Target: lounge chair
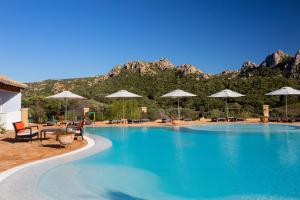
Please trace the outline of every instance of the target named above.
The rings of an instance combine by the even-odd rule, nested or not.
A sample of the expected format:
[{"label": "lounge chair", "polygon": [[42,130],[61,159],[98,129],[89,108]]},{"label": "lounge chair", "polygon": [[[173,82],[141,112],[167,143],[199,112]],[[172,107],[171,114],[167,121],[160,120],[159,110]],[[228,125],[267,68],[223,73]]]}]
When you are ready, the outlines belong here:
[{"label": "lounge chair", "polygon": [[226,120],[226,118],[211,118],[211,122],[225,122]]},{"label": "lounge chair", "polygon": [[184,118],[183,120],[187,122],[190,121],[192,121],[192,118]]},{"label": "lounge chair", "polygon": [[300,117],[296,117],[294,118],[295,122],[300,122]]},{"label": "lounge chair", "polygon": [[245,120],[247,119],[238,117],[234,120],[239,122],[243,121],[247,121]]},{"label": "lounge chair", "polygon": [[83,137],[84,128],[83,130],[84,122],[85,121],[80,121],[80,123],[76,125],[68,124],[66,128],[67,131],[70,131],[75,132],[75,136],[81,136],[83,141],[84,138]]},{"label": "lounge chair", "polygon": [[118,124],[122,122],[121,120],[109,120],[109,124]]},{"label": "lounge chair", "polygon": [[[23,121],[19,121],[21,122],[17,122],[13,123],[14,128],[15,132],[15,142],[19,139],[30,139],[31,143],[33,138],[33,137],[37,136],[38,139],[40,137],[39,134],[38,126],[31,126],[25,127],[25,125]],[[33,130],[33,128],[37,128],[37,130]]]},{"label": "lounge chair", "polygon": [[281,121],[287,123],[292,123],[296,121],[294,118],[290,117],[283,117],[282,116]]},{"label": "lounge chair", "polygon": [[53,126],[57,125],[57,121],[53,120],[52,121],[48,121],[46,122],[46,126]]},{"label": "lounge chair", "polygon": [[269,122],[280,122],[280,118],[276,117],[269,117]]},{"label": "lounge chair", "polygon": [[169,118],[162,118],[162,123],[169,123],[173,121]]},{"label": "lounge chair", "polygon": [[141,124],[142,123],[146,122],[150,122],[150,119],[144,118],[145,119],[140,119]]}]

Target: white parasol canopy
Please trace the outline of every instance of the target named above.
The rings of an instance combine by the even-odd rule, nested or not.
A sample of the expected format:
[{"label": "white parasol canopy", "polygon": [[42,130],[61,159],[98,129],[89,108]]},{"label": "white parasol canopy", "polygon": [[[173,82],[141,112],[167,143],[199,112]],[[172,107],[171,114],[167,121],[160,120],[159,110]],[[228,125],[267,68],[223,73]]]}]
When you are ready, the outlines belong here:
[{"label": "white parasol canopy", "polygon": [[226,113],[226,117],[228,117],[228,108],[227,99],[230,98],[234,98],[241,97],[245,96],[245,95],[238,93],[228,89],[224,89],[226,90],[223,90],[214,94],[209,96],[209,97],[218,98],[225,98],[225,105]]},{"label": "white parasol canopy", "polygon": [[161,97],[177,98],[178,100],[177,111],[178,109],[178,119],[180,119],[180,112],[179,99],[183,97],[193,97],[197,96],[197,95],[187,92],[186,92],[182,90],[179,89],[175,90],[166,94],[165,94]]},{"label": "white parasol canopy", "polygon": [[124,101],[125,98],[137,98],[142,97],[142,96],[129,92],[125,90],[121,90],[117,92],[106,96],[106,98],[122,98],[123,102],[123,120],[125,117]]},{"label": "white parasol canopy", "polygon": [[141,97],[141,96],[127,91],[125,90],[121,90],[117,92],[109,95],[105,97],[110,98],[128,98]]},{"label": "white parasol canopy", "polygon": [[245,95],[238,93],[228,89],[224,89],[226,90],[223,90],[214,94],[209,96],[209,97],[220,98],[233,98],[245,96]]},{"label": "white parasol canopy", "polygon": [[300,90],[297,90],[293,88],[289,87],[282,87],[282,88],[266,94],[264,95],[270,95],[274,96],[277,95],[281,96],[281,95],[285,96],[285,112],[287,118],[288,109],[287,108],[287,96],[290,95],[300,95]]},{"label": "white parasol canopy", "polygon": [[67,100],[70,99],[85,99],[85,97],[80,96],[69,91],[63,91],[63,92],[50,96],[49,96],[45,98],[52,99],[64,99],[65,101],[65,121],[67,118],[67,111],[68,113],[67,106]]}]

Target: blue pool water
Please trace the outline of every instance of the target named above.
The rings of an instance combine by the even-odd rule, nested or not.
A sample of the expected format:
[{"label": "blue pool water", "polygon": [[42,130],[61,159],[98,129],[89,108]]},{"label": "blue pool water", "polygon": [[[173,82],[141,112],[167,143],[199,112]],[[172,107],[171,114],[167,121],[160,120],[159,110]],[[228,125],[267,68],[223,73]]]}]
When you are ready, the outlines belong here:
[{"label": "blue pool water", "polygon": [[277,125],[226,125],[217,125],[195,126],[177,128],[167,127],[121,127],[89,128],[87,132],[105,137],[111,140],[113,145],[110,149],[86,158],[52,169],[41,178],[39,186],[40,191],[55,199],[85,199],[138,200],[144,199],[151,200],[228,199],[300,199],[300,127]]}]

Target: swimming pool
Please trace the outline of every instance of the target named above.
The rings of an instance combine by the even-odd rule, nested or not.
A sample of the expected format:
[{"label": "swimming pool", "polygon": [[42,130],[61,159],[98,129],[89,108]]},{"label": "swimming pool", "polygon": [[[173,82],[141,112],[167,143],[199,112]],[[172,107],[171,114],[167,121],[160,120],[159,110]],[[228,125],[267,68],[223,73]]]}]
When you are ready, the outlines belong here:
[{"label": "swimming pool", "polygon": [[151,200],[220,199],[300,199],[300,127],[277,125],[239,125],[215,125],[180,127],[117,127],[91,128],[87,129],[88,133],[99,135],[110,139],[113,145],[110,149],[95,155],[54,168],[43,175],[39,180],[38,190],[53,199],[86,199],[139,200],[144,199]]}]

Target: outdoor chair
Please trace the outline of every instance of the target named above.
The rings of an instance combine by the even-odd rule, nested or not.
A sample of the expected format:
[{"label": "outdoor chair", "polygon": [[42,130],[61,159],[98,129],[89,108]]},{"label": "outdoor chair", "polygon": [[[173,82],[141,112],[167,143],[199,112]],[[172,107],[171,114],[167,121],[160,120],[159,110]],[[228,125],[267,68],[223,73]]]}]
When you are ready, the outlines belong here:
[{"label": "outdoor chair", "polygon": [[226,120],[226,118],[211,118],[211,121],[214,122],[225,122]]},{"label": "outdoor chair", "polygon": [[51,120],[53,121],[48,121],[46,122],[46,126],[53,126],[57,125],[57,121],[55,120]]},{"label": "outdoor chair", "polygon": [[240,122],[246,121],[246,119],[245,118],[237,117],[235,121]]},{"label": "outdoor chair", "polygon": [[[15,132],[15,142],[19,139],[30,139],[31,143],[33,138],[33,137],[37,136],[38,140],[40,138],[39,133],[38,126],[33,126],[25,127],[25,125],[23,121],[19,121],[21,122],[17,122],[13,123],[14,128]],[[33,130],[33,128],[37,128],[37,130]]]},{"label": "outdoor chair", "polygon": [[282,122],[287,123],[292,123],[296,121],[294,118],[290,117],[282,117],[281,120]]},{"label": "outdoor chair", "polygon": [[144,118],[145,119],[140,119],[141,124],[142,123],[146,122],[150,122],[150,119]]},{"label": "outdoor chair", "polygon": [[68,124],[66,128],[67,131],[70,131],[75,132],[75,136],[81,136],[83,141],[84,138],[83,137],[84,128],[83,130],[84,122],[85,121],[80,121],[80,123],[76,125]]},{"label": "outdoor chair", "polygon": [[294,118],[295,122],[300,122],[300,117],[296,117]]},{"label": "outdoor chair", "polygon": [[173,121],[169,118],[162,118],[162,123],[169,123]]}]

